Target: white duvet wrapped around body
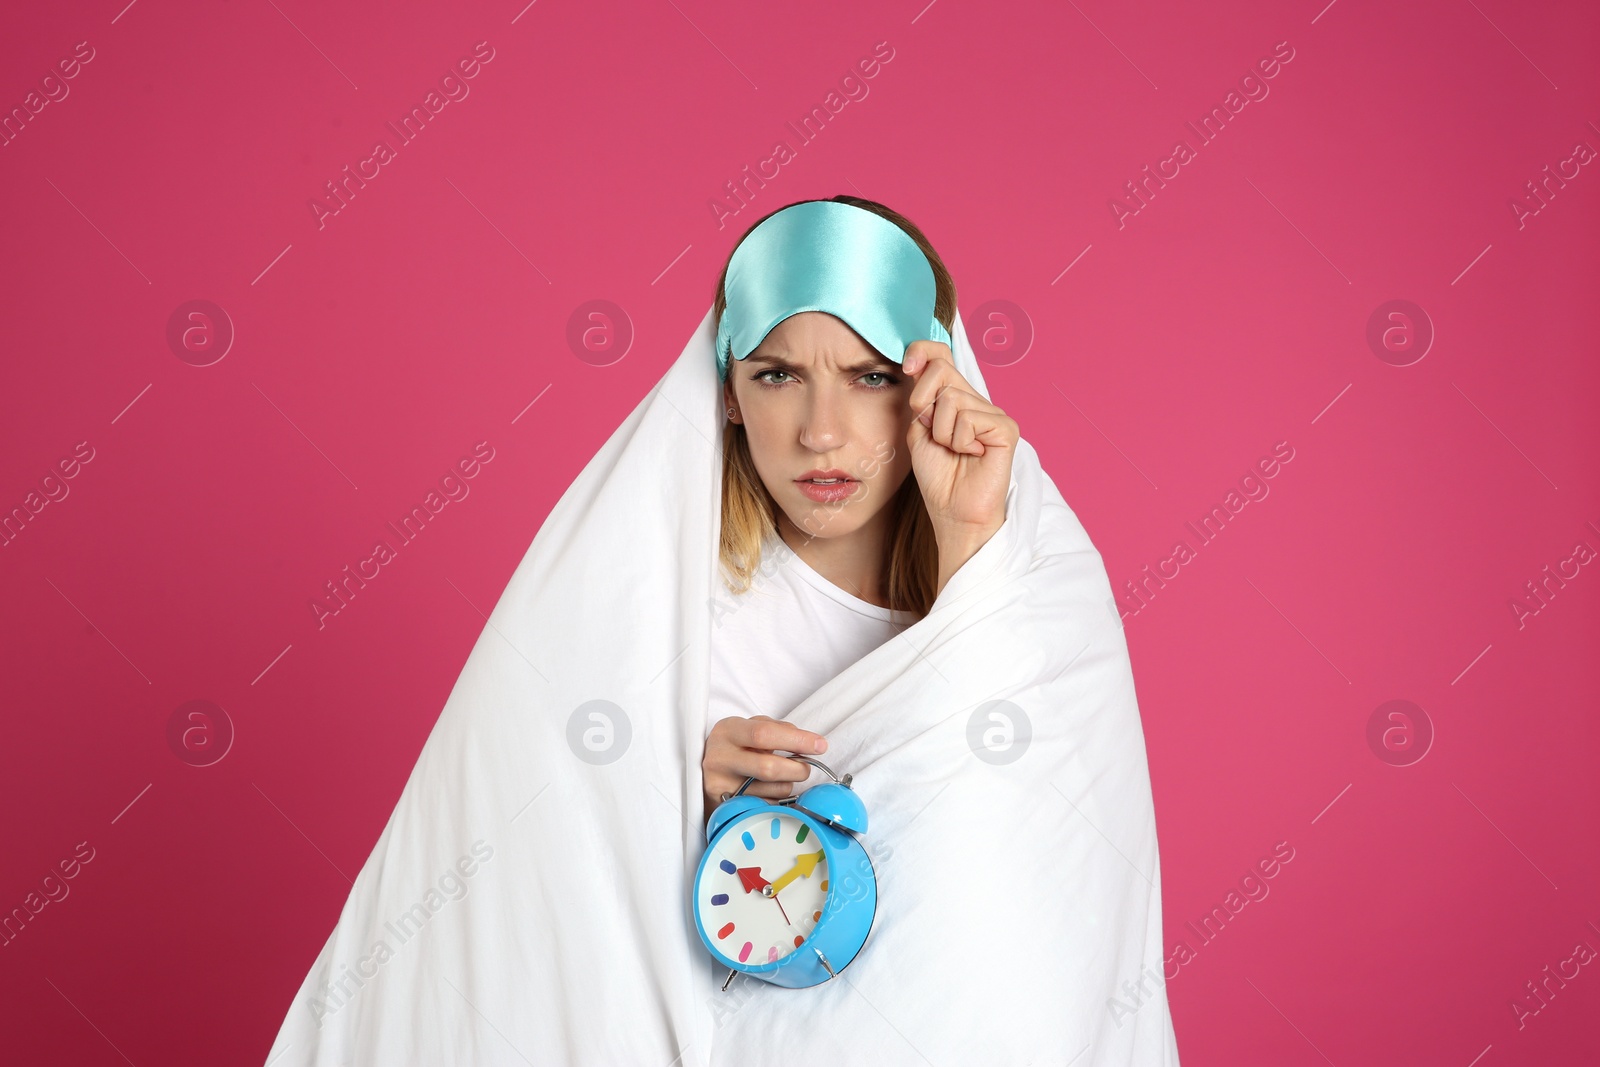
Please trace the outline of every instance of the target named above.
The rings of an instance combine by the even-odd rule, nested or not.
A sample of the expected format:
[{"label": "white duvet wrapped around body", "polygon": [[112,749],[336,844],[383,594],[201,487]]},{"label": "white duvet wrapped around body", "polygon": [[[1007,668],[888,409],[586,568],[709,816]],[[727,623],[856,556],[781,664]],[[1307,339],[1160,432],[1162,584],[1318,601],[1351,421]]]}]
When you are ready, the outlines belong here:
[{"label": "white duvet wrapped around body", "polygon": [[[1176,1067],[1178,1058],[1162,975],[1160,865],[1144,742],[1126,645],[1102,559],[1025,439],[1017,444],[1003,527],[949,580],[929,614],[833,678],[784,718],[829,738],[828,766],[849,774],[871,817],[863,842],[877,870],[879,909],[864,949],[836,978],[808,989],[783,989],[743,975],[727,987],[693,928],[688,892],[705,845],[701,777],[713,605],[730,599],[718,576],[722,424],[710,311],[684,350],[563,495],[520,562],[475,646],[335,926],[295,997],[267,1061],[271,1065],[585,1065],[785,1067],[796,1063]],[[955,366],[976,390],[988,394],[958,316],[953,332]]]}]

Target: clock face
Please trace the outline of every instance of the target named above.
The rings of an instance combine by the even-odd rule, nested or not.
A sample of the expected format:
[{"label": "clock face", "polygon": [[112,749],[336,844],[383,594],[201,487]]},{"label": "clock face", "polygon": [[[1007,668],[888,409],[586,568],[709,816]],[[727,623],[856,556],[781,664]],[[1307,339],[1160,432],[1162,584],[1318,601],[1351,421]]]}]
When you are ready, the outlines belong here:
[{"label": "clock face", "polygon": [[795,951],[820,922],[828,895],[829,872],[822,844],[809,825],[783,810],[757,811],[737,819],[720,834],[703,863],[696,906],[699,920],[709,939],[725,957],[753,966],[774,962]]}]

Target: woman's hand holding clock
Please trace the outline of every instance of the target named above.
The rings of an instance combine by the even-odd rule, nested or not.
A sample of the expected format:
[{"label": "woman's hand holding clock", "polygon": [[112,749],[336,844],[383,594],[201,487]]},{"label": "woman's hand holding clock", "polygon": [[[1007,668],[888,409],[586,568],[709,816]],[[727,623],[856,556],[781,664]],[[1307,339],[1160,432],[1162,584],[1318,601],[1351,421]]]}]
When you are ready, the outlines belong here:
[{"label": "woman's hand holding clock", "polygon": [[706,820],[721,801],[723,792],[734,793],[751,775],[756,778],[744,794],[771,799],[781,799],[792,794],[792,782],[803,781],[812,773],[810,765],[776,755],[775,750],[811,754],[825,752],[828,744],[823,736],[765,715],[743,717],[732,715],[717,721],[708,736],[702,761],[702,776]]},{"label": "woman's hand holding clock", "polygon": [[1005,503],[1019,431],[1018,423],[976,392],[956,368],[948,344],[920,339],[908,345],[901,368],[916,381],[909,400],[914,416],[907,435],[915,475],[933,525],[939,550],[938,591],[942,591],[951,576],[999,530],[1005,520]]}]

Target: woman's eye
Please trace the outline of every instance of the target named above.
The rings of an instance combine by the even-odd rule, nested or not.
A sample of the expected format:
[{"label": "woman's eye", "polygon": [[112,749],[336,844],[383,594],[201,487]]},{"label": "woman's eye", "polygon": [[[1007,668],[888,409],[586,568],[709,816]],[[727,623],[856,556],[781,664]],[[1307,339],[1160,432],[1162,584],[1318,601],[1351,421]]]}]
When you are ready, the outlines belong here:
[{"label": "woman's eye", "polygon": [[[865,387],[871,390],[878,390],[888,388],[897,383],[898,379],[888,372],[871,372],[861,376],[859,380],[867,383]],[[775,381],[768,376],[783,375],[787,379],[792,378],[789,372],[774,368],[754,373],[751,378],[764,386],[774,388],[781,387],[786,381]],[[875,383],[867,382],[867,379],[880,379]]]}]

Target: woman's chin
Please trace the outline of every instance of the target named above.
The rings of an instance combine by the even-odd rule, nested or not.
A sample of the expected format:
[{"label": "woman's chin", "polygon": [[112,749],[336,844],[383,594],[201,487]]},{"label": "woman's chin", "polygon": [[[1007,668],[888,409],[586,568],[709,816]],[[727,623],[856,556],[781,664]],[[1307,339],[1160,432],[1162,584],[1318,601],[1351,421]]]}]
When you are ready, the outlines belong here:
[{"label": "woman's chin", "polygon": [[861,529],[873,516],[868,509],[861,506],[849,506],[849,501],[832,504],[821,504],[812,502],[801,497],[798,506],[785,509],[785,513],[791,524],[806,536],[817,539],[832,539],[850,535]]}]

